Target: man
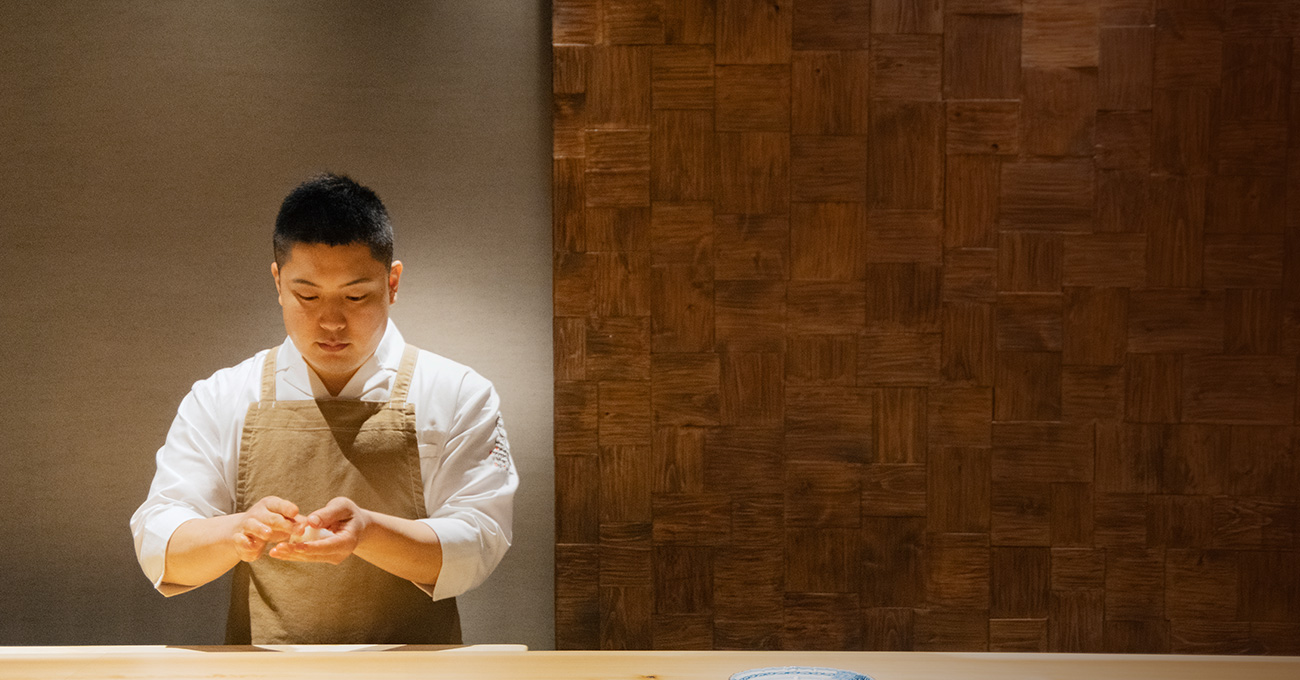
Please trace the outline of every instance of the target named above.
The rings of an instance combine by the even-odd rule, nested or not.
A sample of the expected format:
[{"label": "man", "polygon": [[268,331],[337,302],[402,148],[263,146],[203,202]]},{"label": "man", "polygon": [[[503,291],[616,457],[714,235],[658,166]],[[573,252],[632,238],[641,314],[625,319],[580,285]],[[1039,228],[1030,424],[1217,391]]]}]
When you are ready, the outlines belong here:
[{"label": "man", "polygon": [[298,186],[285,199],[275,222],[272,272],[288,336],[284,343],[196,383],[183,401],[157,458],[157,471],[147,499],[130,520],[139,563],[156,588],[167,597],[190,590],[235,569],[226,643],[349,643],[453,644],[462,641],[454,596],[483,583],[510,545],[512,498],[518,482],[492,384],[469,368],[407,345],[389,317],[403,269],[392,257],[392,229],[384,205],[372,191],[344,176],[320,175]]}]

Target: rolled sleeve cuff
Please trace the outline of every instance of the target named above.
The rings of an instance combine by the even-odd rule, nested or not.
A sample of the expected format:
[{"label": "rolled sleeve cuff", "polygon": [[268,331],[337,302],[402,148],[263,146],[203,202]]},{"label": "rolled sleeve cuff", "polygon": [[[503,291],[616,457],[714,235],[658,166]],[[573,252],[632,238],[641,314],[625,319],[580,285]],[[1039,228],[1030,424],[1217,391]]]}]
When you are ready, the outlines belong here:
[{"label": "rolled sleeve cuff", "polygon": [[165,596],[169,597],[189,591],[196,587],[169,583],[165,581],[166,550],[172,535],[181,524],[193,519],[203,519],[202,515],[186,508],[175,507],[164,510],[152,518],[143,536],[140,554],[140,561],[142,568],[156,590]]},{"label": "rolled sleeve cuff", "polygon": [[464,593],[479,583],[477,577],[481,569],[481,551],[478,533],[464,521],[451,518],[430,518],[419,520],[432,528],[438,536],[442,553],[442,564],[436,584],[431,587],[425,584],[416,584],[435,600],[450,598]]}]

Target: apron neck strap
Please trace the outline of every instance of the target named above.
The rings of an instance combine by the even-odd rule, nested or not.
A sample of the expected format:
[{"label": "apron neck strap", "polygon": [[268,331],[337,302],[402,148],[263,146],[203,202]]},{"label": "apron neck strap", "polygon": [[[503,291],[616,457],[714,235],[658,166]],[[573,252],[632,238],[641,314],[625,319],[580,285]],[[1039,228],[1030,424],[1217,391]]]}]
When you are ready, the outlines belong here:
[{"label": "apron neck strap", "polygon": [[390,405],[401,409],[406,403],[410,385],[418,357],[419,351],[414,345],[407,344],[403,353],[391,397]]},{"label": "apron neck strap", "polygon": [[276,387],[275,383],[276,367],[276,360],[279,350],[279,346],[268,350],[264,362],[261,381],[261,400],[269,402],[275,401],[276,397]]}]

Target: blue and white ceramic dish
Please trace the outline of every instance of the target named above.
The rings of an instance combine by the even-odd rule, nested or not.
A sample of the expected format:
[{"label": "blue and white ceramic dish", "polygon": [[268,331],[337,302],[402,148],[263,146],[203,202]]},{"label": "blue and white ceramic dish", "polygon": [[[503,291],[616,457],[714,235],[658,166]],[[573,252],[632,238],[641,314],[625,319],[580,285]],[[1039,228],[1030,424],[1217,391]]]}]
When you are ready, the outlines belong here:
[{"label": "blue and white ceramic dish", "polygon": [[847,670],[819,667],[790,666],[753,669],[744,671],[733,674],[729,680],[873,680],[868,676]]}]

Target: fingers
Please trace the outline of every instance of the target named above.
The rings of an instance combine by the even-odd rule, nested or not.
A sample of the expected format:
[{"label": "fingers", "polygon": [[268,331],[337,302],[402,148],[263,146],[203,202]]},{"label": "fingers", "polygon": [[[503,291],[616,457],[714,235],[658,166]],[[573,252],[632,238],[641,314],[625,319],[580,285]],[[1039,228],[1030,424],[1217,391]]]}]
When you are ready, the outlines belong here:
[{"label": "fingers", "polygon": [[266,496],[257,503],[262,506],[271,513],[277,514],[290,521],[297,516],[299,512],[298,508],[294,503],[275,496]]},{"label": "fingers", "polygon": [[274,558],[287,561],[304,562],[323,562],[331,564],[339,564],[353,552],[356,544],[355,538],[345,532],[324,537],[317,540],[301,543],[281,543],[274,546],[268,554]]},{"label": "fingers", "polygon": [[345,497],[336,497],[323,507],[313,512],[307,517],[307,521],[314,527],[333,528],[351,519],[355,514],[356,508],[355,503]]}]

